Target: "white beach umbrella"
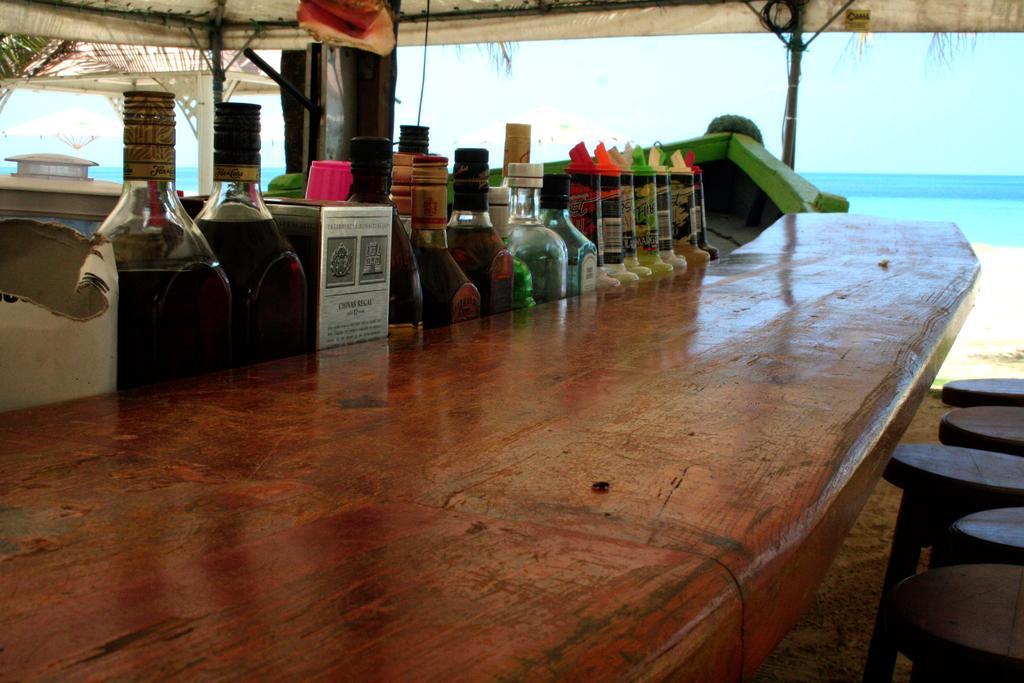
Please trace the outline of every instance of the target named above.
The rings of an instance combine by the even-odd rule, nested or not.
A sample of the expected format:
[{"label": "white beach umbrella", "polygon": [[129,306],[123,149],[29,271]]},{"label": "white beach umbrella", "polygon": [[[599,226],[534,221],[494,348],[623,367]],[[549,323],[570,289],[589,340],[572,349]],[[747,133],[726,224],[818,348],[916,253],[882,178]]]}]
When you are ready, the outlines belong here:
[{"label": "white beach umbrella", "polygon": [[58,111],[53,114],[9,127],[2,131],[3,136],[22,136],[55,137],[77,151],[100,137],[111,137],[120,138],[123,133],[122,122],[79,108]]},{"label": "white beach umbrella", "polygon": [[523,123],[531,125],[531,138],[534,143],[570,146],[584,140],[591,148],[598,142],[605,142],[608,146],[625,144],[629,139],[627,136],[587,120],[580,116],[548,107],[540,107],[516,115],[504,117],[502,121],[463,135],[458,139],[458,144],[503,144],[505,135],[505,122]]}]

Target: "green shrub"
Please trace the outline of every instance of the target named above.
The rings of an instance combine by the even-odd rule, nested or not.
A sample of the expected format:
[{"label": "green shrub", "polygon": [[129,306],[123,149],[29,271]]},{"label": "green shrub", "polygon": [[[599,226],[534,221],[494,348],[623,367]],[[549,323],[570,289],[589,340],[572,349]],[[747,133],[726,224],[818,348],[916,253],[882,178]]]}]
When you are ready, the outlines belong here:
[{"label": "green shrub", "polygon": [[763,137],[757,125],[750,119],[746,117],[737,115],[723,115],[715,118],[711,121],[705,134],[727,132],[741,133],[749,136],[761,144],[763,144]]}]

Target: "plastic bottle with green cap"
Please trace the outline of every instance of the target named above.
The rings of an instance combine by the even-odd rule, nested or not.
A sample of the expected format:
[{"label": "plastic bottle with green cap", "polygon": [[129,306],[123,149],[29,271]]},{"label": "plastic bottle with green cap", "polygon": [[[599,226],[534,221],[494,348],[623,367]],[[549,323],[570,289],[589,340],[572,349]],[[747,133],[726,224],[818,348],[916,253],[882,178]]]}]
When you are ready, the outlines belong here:
[{"label": "plastic bottle with green cap", "polygon": [[641,264],[651,269],[655,275],[668,273],[674,270],[672,265],[663,261],[659,254],[659,228],[658,224],[656,172],[648,163],[643,148],[638,147],[632,150],[634,183],[634,202],[636,217],[637,242],[638,258]]},{"label": "plastic bottle with green cap", "polygon": [[513,255],[523,261],[529,269],[533,280],[533,297],[539,303],[555,301],[566,297],[568,258],[567,247],[563,239],[539,221],[540,192],[543,182],[543,168],[542,164],[509,163],[507,179],[510,191],[509,212],[509,247]]},{"label": "plastic bottle with green cap", "polygon": [[623,246],[623,263],[626,269],[642,278],[648,278],[652,276],[652,270],[639,264],[637,256],[637,251],[634,202],[633,191],[634,181],[630,161],[614,146],[608,154],[620,168],[620,186]]},{"label": "plastic bottle with green cap", "polygon": [[659,231],[659,256],[666,262],[672,265],[676,271],[685,270],[687,263],[685,259],[677,255],[673,248],[671,214],[672,207],[671,180],[668,165],[670,161],[667,154],[659,145],[650,147],[648,157],[649,163],[656,172],[657,204]]}]

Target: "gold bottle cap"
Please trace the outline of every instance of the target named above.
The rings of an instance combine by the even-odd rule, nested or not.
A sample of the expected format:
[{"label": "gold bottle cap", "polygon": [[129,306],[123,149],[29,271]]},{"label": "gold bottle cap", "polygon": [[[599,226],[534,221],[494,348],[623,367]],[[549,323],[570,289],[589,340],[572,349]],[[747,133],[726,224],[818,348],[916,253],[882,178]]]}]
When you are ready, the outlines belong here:
[{"label": "gold bottle cap", "polygon": [[174,95],[168,92],[131,91],[124,93],[124,180],[160,180],[169,181],[174,179],[174,155],[175,133]]}]

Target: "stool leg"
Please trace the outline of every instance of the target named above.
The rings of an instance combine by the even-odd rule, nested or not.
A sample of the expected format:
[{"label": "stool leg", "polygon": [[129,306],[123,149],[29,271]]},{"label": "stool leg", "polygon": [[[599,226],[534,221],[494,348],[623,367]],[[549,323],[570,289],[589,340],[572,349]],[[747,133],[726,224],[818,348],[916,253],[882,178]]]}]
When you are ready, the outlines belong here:
[{"label": "stool leg", "polygon": [[920,508],[909,493],[905,491],[901,500],[889,559],[884,580],[863,678],[863,683],[887,683],[891,681],[896,659],[896,650],[889,643],[885,636],[883,609],[884,601],[892,587],[901,580],[915,574],[921,553],[922,533],[921,529]]}]

